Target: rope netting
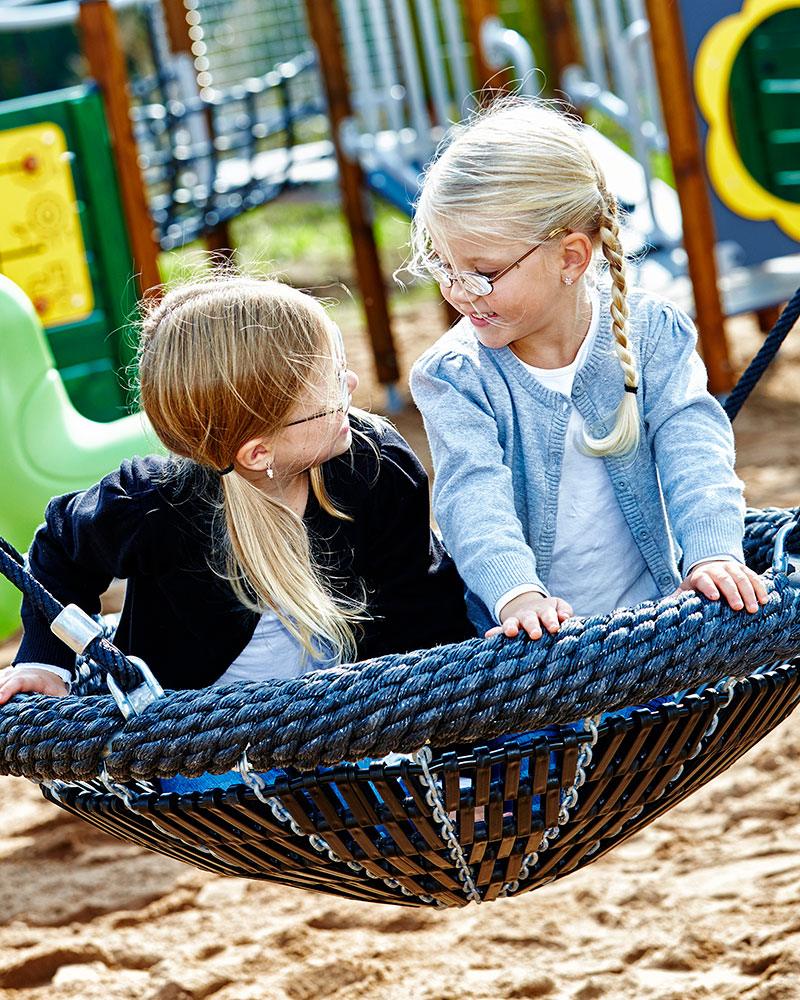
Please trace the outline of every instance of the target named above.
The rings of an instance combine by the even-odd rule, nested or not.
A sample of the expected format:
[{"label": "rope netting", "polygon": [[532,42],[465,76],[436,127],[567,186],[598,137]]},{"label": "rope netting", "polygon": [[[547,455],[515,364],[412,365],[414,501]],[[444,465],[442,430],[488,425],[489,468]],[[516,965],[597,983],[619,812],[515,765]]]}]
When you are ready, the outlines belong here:
[{"label": "rope netting", "polygon": [[195,0],[186,6],[186,30],[191,39],[191,53],[171,54],[159,4],[146,9],[151,68],[131,81],[132,119],[153,220],[163,249],[174,249],[207,233],[245,211],[272,200],[292,186],[332,180],[335,174],[325,101],[301,5],[274,0],[264,5],[245,0],[222,4],[216,0]]}]

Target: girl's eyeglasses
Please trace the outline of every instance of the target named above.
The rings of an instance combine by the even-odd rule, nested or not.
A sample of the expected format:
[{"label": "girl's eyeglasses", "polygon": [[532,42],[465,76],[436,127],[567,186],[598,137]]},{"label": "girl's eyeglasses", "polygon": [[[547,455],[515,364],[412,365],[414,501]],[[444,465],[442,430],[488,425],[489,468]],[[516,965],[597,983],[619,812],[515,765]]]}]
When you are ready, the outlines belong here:
[{"label": "girl's eyeglasses", "polygon": [[516,267],[545,243],[558,234],[569,231],[564,227],[559,227],[548,234],[544,240],[532,247],[516,260],[501,270],[490,276],[472,272],[462,272],[454,273],[447,268],[445,264],[436,258],[429,258],[428,267],[436,280],[447,288],[451,287],[454,282],[458,282],[467,294],[482,296],[488,295],[493,291],[494,283],[511,270]]},{"label": "girl's eyeglasses", "polygon": [[350,404],[350,394],[347,376],[347,365],[342,336],[337,326],[334,339],[337,345],[338,358],[335,371],[338,379],[340,396],[337,405],[325,409],[311,415],[288,422],[283,426],[288,427],[322,418],[337,412],[344,412]]}]

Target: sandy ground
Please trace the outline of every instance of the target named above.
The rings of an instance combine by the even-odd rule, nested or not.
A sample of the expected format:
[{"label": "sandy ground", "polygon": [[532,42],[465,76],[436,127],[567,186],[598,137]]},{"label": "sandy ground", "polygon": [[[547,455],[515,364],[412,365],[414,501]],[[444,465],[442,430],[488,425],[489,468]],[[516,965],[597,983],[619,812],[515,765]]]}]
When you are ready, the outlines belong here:
[{"label": "sandy ground", "polygon": [[[800,777],[793,769],[800,756],[800,737],[791,718],[716,781],[605,858],[568,879],[516,899],[456,911],[434,912],[335,900],[322,895],[205,874],[109,838],[44,802],[35,786],[22,779],[0,777],[0,1000],[117,1000],[362,1000],[489,1000],[515,998],[642,1000],[781,1000],[800,997]],[[800,504],[800,348],[798,331],[737,421],[739,467],[752,506]],[[430,308],[406,310],[398,325],[404,367],[435,336]],[[753,321],[745,317],[731,322],[729,332],[737,364],[754,353],[761,341]],[[406,408],[396,421],[424,456],[424,437],[412,409]],[[364,337],[348,336],[353,366],[368,371]],[[358,401],[382,405],[381,393],[364,378]],[[7,659],[15,645],[11,641],[0,652]]]}]

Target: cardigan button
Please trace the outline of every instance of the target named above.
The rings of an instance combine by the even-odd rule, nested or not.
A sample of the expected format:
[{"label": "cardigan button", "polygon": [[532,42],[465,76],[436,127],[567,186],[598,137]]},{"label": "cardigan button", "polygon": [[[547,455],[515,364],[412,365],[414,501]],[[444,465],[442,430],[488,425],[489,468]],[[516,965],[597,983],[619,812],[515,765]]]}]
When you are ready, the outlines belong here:
[{"label": "cardigan button", "polygon": [[646,540],[649,536],[649,532],[645,529],[639,529],[637,532],[637,538],[641,540]]},{"label": "cardigan button", "polygon": [[672,578],[669,574],[664,574],[660,576],[658,582],[660,586],[666,587],[672,584]]}]

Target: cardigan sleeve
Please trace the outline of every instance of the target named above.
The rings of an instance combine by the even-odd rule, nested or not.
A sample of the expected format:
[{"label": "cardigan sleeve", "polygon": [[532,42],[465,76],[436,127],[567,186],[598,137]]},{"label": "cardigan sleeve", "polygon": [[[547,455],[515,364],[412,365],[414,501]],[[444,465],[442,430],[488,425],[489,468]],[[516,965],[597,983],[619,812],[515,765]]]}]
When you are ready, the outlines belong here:
[{"label": "cardigan sleeve", "polygon": [[505,464],[496,418],[478,370],[469,358],[449,350],[441,352],[435,348],[420,358],[412,369],[410,384],[414,399],[423,416],[434,463],[433,509],[447,546],[466,585],[484,606],[491,621],[499,598],[519,585],[530,584],[546,594],[547,590],[538,575],[535,556],[526,540],[515,508],[511,469]]},{"label": "cardigan sleeve", "polygon": [[463,585],[452,560],[431,528],[428,476],[408,444],[394,429],[386,427],[380,437],[380,456],[376,479],[368,493],[363,536],[367,549],[365,582],[371,592],[367,596],[373,622],[366,627],[365,655],[371,656],[431,647],[440,643],[458,642],[475,634],[466,616]]},{"label": "cardigan sleeve", "polygon": [[[164,547],[145,543],[145,537],[158,513],[157,489],[152,480],[161,459],[125,461],[121,467],[87,490],[56,497],[47,506],[44,523],[38,528],[28,554],[29,568],[34,577],[63,604],[73,603],[92,616],[100,611],[100,596],[115,578],[126,578],[137,572],[153,572]],[[73,670],[75,653],[52,634],[44,619],[28,600],[23,600],[21,614],[25,633],[14,662],[39,662]]]},{"label": "cardigan sleeve", "polygon": [[717,400],[708,392],[705,368],[695,349],[696,329],[691,319],[671,304],[664,303],[654,322],[655,335],[654,345],[643,366],[644,412],[649,442],[654,454],[671,528],[682,552],[684,568],[690,567],[702,559],[727,554],[743,562],[744,505],[743,486],[734,469],[734,442],[730,421]]}]

